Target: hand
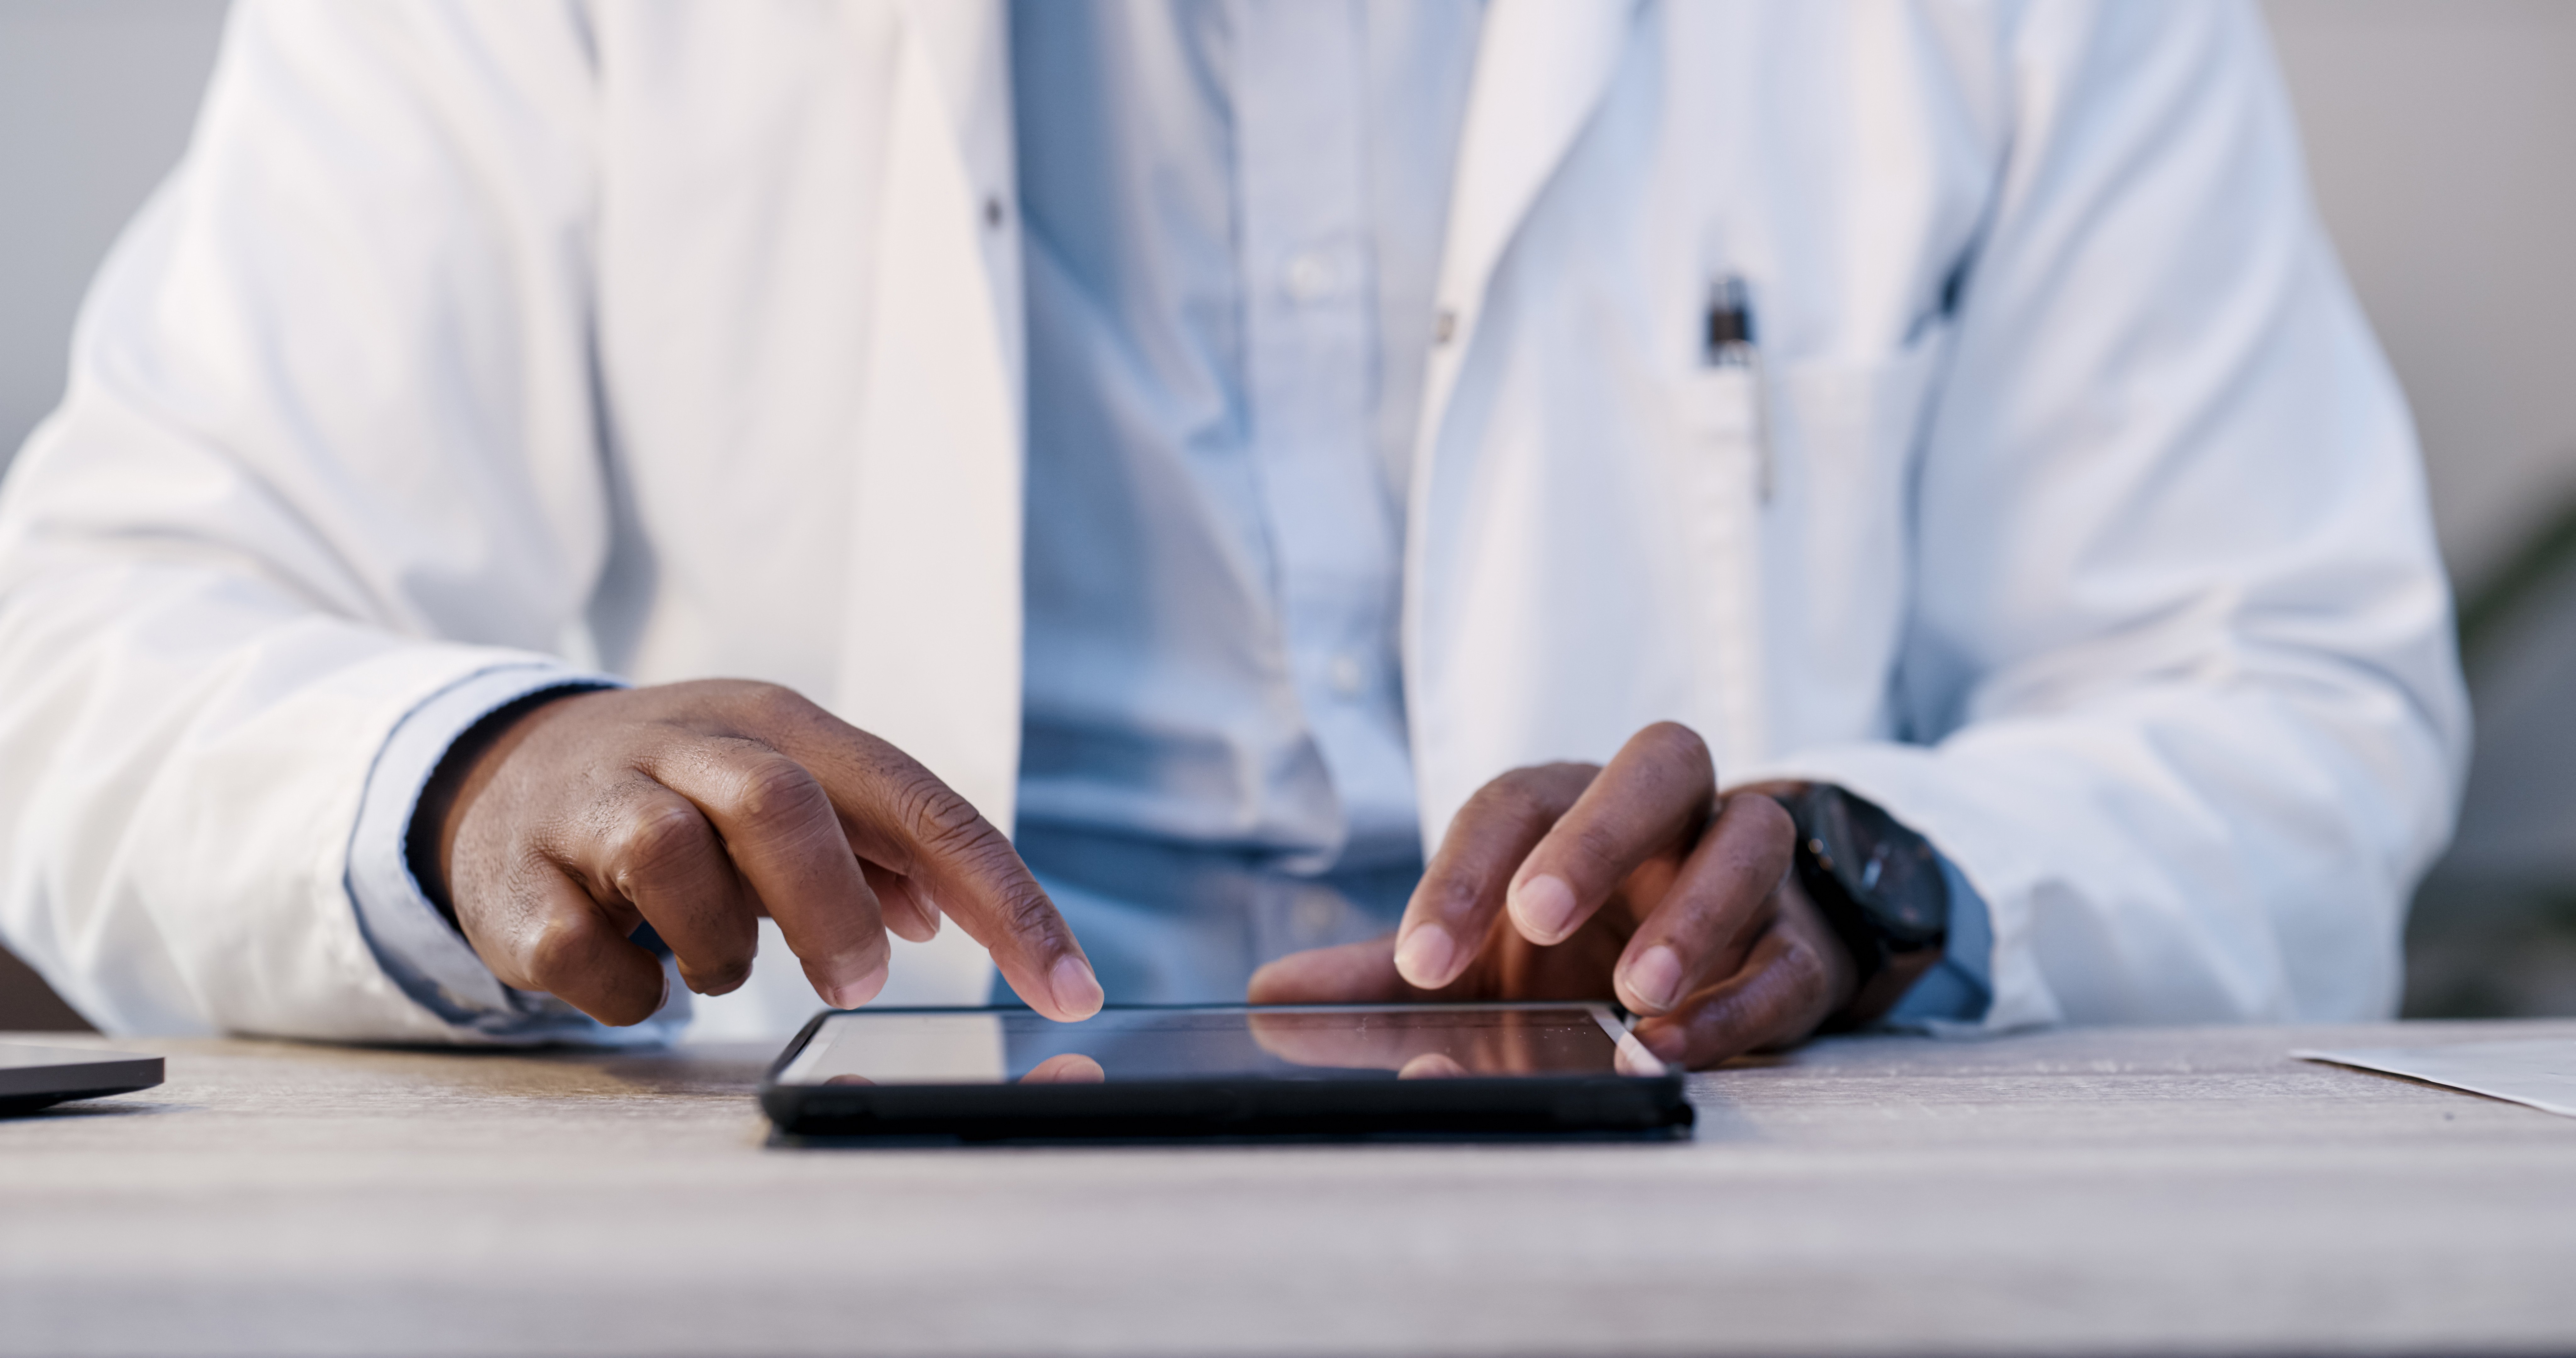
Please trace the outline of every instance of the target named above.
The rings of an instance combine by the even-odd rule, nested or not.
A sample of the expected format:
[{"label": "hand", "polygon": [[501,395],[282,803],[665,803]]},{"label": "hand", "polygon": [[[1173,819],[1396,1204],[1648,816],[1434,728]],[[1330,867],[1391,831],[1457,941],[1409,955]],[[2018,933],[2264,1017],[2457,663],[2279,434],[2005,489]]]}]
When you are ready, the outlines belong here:
[{"label": "hand", "polygon": [[1713,764],[1703,741],[1686,727],[1662,722],[1635,735],[1607,766],[1559,764],[1507,772],[1480,789],[1455,818],[1393,936],[1285,957],[1255,974],[1248,994],[1254,1003],[1613,998],[1644,1018],[1634,1033],[1659,1059],[1696,1068],[1801,1040],[1851,1000],[1857,968],[1789,871],[1795,832],[1787,812],[1767,794],[1791,785],[1742,788],[1718,798]]},{"label": "hand", "polygon": [[760,915],[774,918],[820,997],[841,1009],[865,1003],[884,986],[892,953],[886,931],[919,943],[935,935],[943,910],[989,951],[1015,993],[1048,1018],[1078,1020],[1099,1009],[1103,993],[1077,941],[1005,837],[956,792],[903,753],[777,685],[718,680],[555,697],[477,733],[477,746],[453,753],[428,792],[422,814],[440,828],[432,897],[448,902],[469,943],[506,985],[551,993],[607,1024],[636,1024],[658,1010],[668,988],[659,960],[627,937],[646,922],[673,951],[682,980],[698,994],[726,994],[750,976]]}]

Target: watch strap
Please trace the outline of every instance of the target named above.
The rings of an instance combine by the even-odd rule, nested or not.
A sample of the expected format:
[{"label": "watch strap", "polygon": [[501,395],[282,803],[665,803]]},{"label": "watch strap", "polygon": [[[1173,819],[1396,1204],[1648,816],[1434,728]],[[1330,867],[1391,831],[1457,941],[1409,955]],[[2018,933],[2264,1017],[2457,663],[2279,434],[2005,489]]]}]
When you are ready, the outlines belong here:
[{"label": "watch strap", "polygon": [[1795,799],[1783,799],[1798,830],[1793,865],[1800,885],[1843,945],[1857,972],[1853,997],[1823,1025],[1828,1032],[1858,1028],[1883,1015],[1944,956],[1942,941],[1901,940],[1850,892],[1831,867],[1820,829],[1823,799],[1851,796],[1831,784],[1806,787]]}]

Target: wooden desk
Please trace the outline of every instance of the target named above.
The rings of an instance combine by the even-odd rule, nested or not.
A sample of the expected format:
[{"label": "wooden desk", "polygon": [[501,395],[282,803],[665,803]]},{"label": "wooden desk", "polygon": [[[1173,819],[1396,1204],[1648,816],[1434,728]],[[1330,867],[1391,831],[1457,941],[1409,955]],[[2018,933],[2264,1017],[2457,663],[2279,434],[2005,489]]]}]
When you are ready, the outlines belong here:
[{"label": "wooden desk", "polygon": [[1785,1061],[1701,1077],[1695,1143],[1620,1147],[813,1152],[767,1151],[749,1092],[767,1052],[705,1048],[660,1054],[440,1054],[239,1042],[125,1043],[169,1056],[169,1084],[146,1094],[0,1123],[0,1353],[1038,1354],[2564,1351],[2576,1347],[2576,1119],[2282,1056],[2291,1045],[2569,1035],[2564,1024],[2063,1032],[1968,1045],[1881,1037],[1821,1042]]}]

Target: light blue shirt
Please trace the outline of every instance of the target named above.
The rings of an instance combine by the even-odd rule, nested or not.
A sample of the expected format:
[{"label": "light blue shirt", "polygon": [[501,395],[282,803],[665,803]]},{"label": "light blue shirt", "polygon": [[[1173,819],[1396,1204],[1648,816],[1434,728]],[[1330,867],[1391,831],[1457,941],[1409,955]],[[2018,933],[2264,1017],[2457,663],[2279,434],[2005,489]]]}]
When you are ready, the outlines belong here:
[{"label": "light blue shirt", "polygon": [[[1397,644],[1405,494],[1451,178],[1482,0],[1014,0],[1012,53],[1027,283],[1029,379],[1026,700],[1018,846],[1090,952],[1112,1002],[1238,1002],[1253,968],[1288,951],[1380,935],[1393,927],[1422,867]],[[405,722],[377,764],[354,848],[351,884],[371,940],[397,980],[443,1016],[491,1032],[571,1036],[586,1021],[559,1004],[500,988],[420,894],[400,854],[403,829],[437,759],[475,717],[525,693],[535,677],[501,670],[460,685]],[[1987,1004],[1984,905],[1952,870],[1954,957],[1907,995],[1899,1019],[1974,1018]]]},{"label": "light blue shirt", "polygon": [[1019,0],[1011,17],[1029,329],[1026,715],[1017,839],[1092,954],[1115,1000],[1238,1000],[1251,967],[1282,951],[1391,929],[1422,862],[1397,650],[1405,492],[1450,181],[1480,15],[1480,0]]}]

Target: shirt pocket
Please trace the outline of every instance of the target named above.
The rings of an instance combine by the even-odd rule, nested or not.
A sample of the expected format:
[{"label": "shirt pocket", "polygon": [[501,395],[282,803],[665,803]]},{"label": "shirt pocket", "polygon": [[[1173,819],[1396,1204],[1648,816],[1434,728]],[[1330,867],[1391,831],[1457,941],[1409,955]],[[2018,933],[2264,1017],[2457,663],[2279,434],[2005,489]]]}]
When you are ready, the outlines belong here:
[{"label": "shirt pocket", "polygon": [[1761,514],[1764,632],[1773,740],[1781,746],[1884,736],[1892,729],[1888,699],[1910,605],[1915,472],[1940,375],[1945,371],[1951,331],[1939,325],[1892,354],[1860,360],[1819,360],[1779,366],[1767,383],[1764,432],[1773,490]]},{"label": "shirt pocket", "polygon": [[1770,488],[1766,407],[1770,399],[1763,371],[1753,365],[1708,365],[1693,370],[1683,380],[1679,392],[1679,422],[1688,446],[1686,453],[1700,470],[1714,473],[1716,479],[1709,488],[1739,493],[1749,491],[1758,499],[1767,498]]}]

